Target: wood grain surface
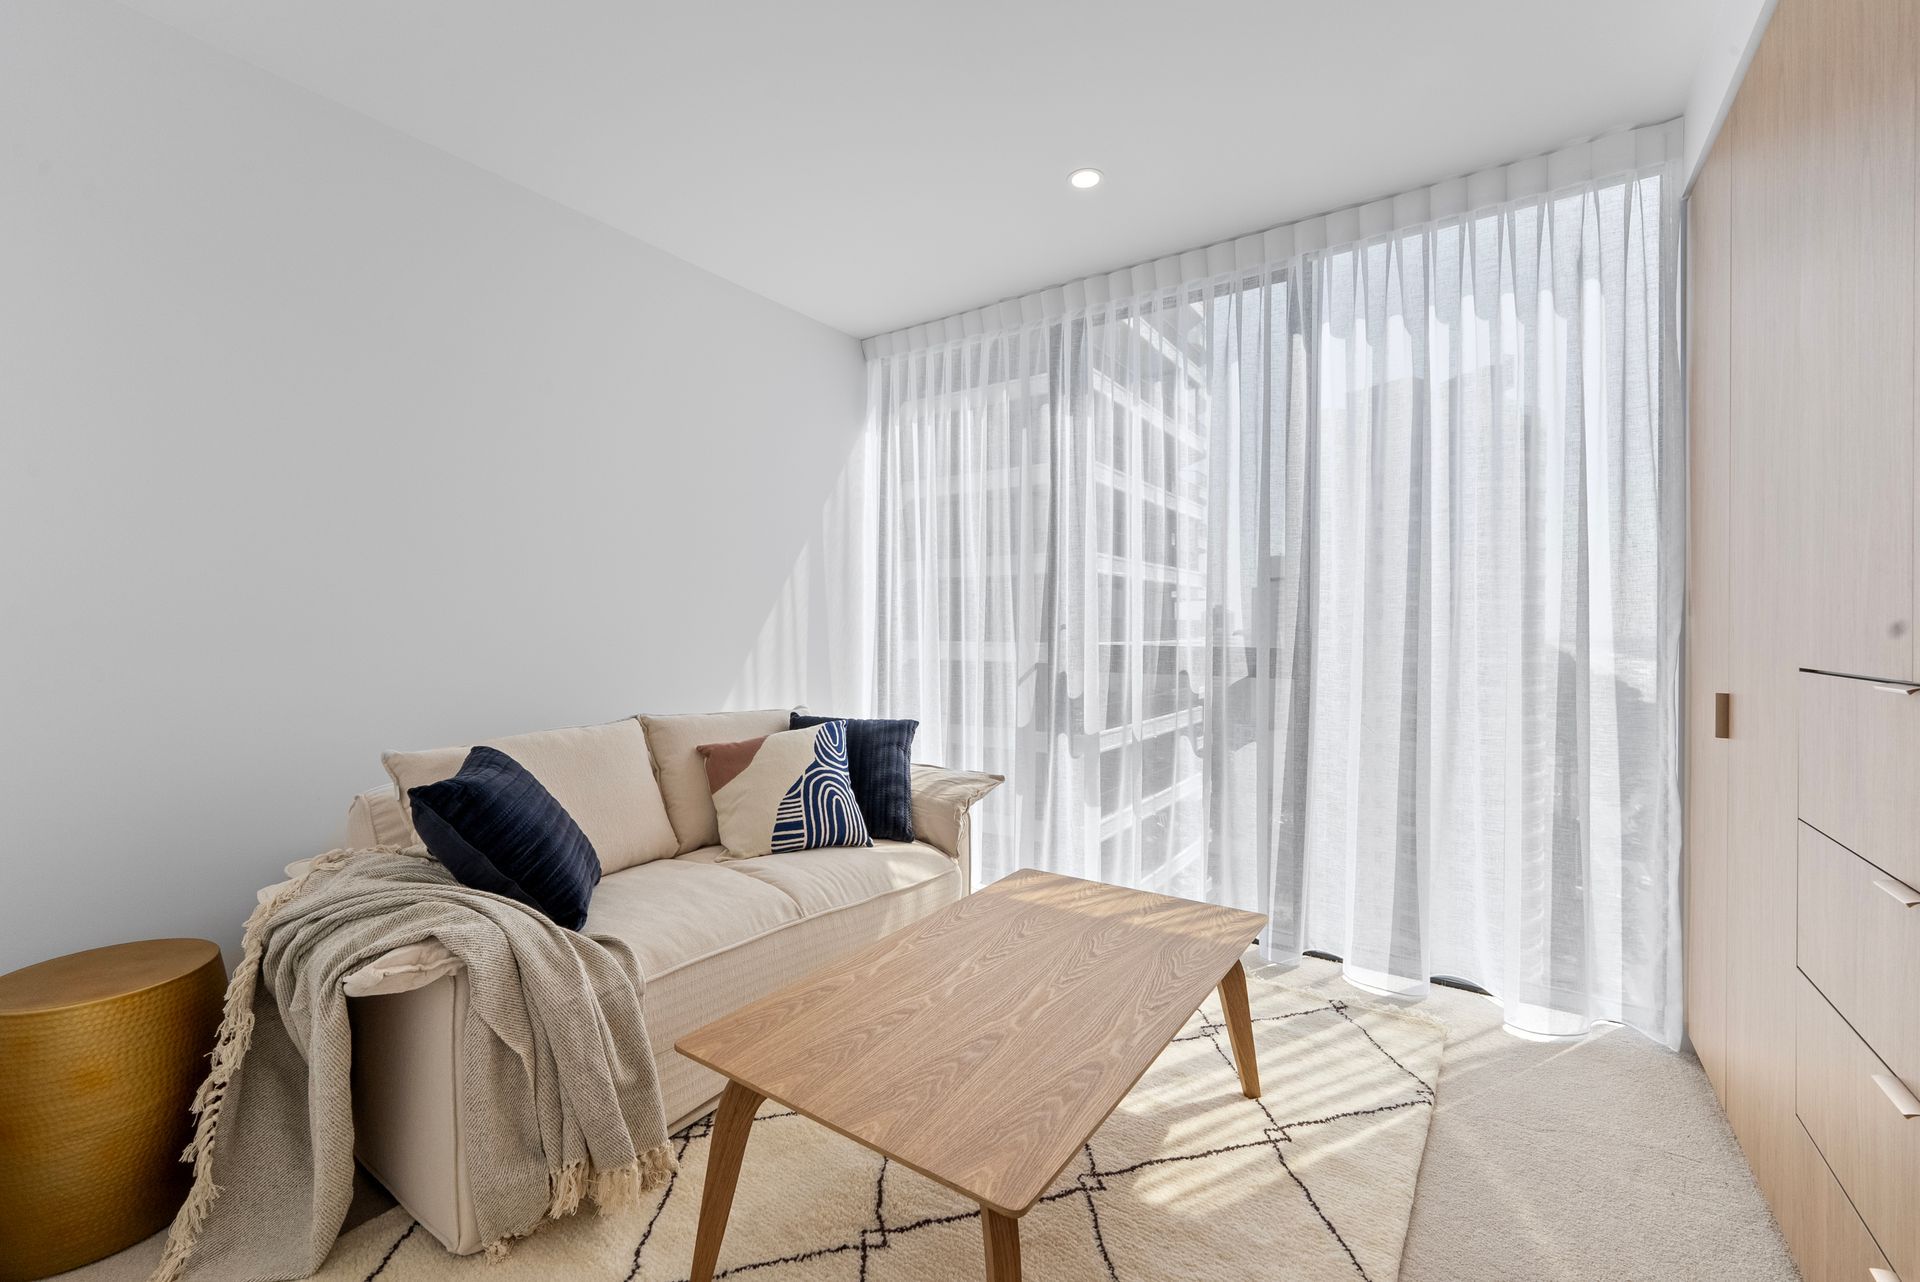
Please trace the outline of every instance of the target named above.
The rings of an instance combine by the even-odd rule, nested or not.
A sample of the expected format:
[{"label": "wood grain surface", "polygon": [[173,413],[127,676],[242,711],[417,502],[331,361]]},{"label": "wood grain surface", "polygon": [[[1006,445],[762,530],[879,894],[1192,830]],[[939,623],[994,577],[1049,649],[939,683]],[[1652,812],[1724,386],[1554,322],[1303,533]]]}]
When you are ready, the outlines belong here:
[{"label": "wood grain surface", "polygon": [[1920,1085],[1920,995],[1913,981],[1920,973],[1920,907],[1908,907],[1880,884],[1897,890],[1905,885],[1804,823],[1799,828],[1799,889],[1797,951],[1801,972],[1813,982],[1867,1044],[1905,1082]]},{"label": "wood grain surface", "polygon": [[747,1088],[834,1129],[1007,1217],[1018,1218],[1034,1203],[1266,925],[1258,914],[1034,871],[1023,870],[823,971],[681,1038],[676,1049]]},{"label": "wood grain surface", "polygon": [[1805,975],[1797,975],[1796,1108],[1799,1118],[1859,1216],[1901,1279],[1920,1277],[1920,1218],[1913,1211],[1920,1185],[1920,1119],[1905,1120],[1874,1078],[1892,1074]]},{"label": "wood grain surface", "polygon": [[1792,1003],[1795,856],[1796,669],[1801,660],[1802,568],[1800,526],[1805,524],[1806,380],[1799,319],[1810,262],[1807,205],[1806,44],[1821,21],[1817,0],[1783,0],[1756,54],[1719,146],[1729,148],[1731,370],[1729,487],[1730,611],[1729,689],[1733,695],[1733,738],[1729,740],[1724,1045],[1727,1114],[1763,1190],[1775,1208],[1788,1203],[1797,1187],[1792,1111],[1794,1065]]},{"label": "wood grain surface", "polygon": [[982,1215],[985,1258],[985,1276],[988,1282],[1021,1282],[1022,1268],[1019,1234],[1019,1220],[984,1209]]},{"label": "wood grain surface", "polygon": [[1891,1267],[1803,1127],[1798,1127],[1794,1141],[1803,1184],[1794,1205],[1784,1208],[1804,1282],[1876,1282],[1870,1270]]},{"label": "wood grain surface", "polygon": [[1920,789],[1914,786],[1920,771],[1920,696],[1903,693],[1910,686],[1804,672],[1799,674],[1798,810],[1805,822],[1876,866],[1911,884],[1920,885]]},{"label": "wood grain surface", "polygon": [[1244,1097],[1257,1100],[1261,1093],[1256,1055],[1252,1039],[1251,1019],[1245,973],[1241,962],[1235,961],[1217,987],[1233,1051],[1234,1062],[1241,1081]]},{"label": "wood grain surface", "polygon": [[[1732,637],[1730,523],[1733,438],[1731,428],[1730,204],[1731,146],[1714,148],[1701,168],[1689,202],[1690,338],[1688,587],[1686,594],[1685,823],[1686,928],[1684,933],[1687,1028],[1701,1064],[1724,1109],[1728,1096],[1727,1060],[1728,814],[1730,740],[1715,736],[1716,695],[1731,691],[1729,661]],[[1742,698],[1733,700],[1730,732],[1744,733]]]},{"label": "wood grain surface", "polygon": [[735,1082],[728,1083],[716,1109],[696,1232],[695,1248],[689,1276],[691,1282],[712,1282],[754,1115],[762,1100],[757,1094]]}]

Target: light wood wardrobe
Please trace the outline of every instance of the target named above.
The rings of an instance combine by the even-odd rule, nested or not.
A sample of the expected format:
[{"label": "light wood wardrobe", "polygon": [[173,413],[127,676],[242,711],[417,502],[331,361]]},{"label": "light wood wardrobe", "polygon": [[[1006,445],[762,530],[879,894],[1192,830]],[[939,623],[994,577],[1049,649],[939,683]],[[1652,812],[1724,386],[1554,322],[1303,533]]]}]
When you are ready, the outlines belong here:
[{"label": "light wood wardrobe", "polygon": [[1687,989],[1689,1034],[1806,1277],[1817,1282],[1920,1282],[1920,992],[1920,730],[1920,653],[1916,641],[1916,301],[1920,267],[1920,4],[1913,0],[1781,0],[1689,206],[1690,553],[1687,647]]}]

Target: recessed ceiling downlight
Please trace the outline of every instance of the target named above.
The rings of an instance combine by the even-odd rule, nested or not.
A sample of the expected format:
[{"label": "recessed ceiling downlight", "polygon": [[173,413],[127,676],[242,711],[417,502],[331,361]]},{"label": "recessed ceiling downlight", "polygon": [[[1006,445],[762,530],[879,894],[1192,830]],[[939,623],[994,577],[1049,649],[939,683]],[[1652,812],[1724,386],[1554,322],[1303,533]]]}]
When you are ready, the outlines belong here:
[{"label": "recessed ceiling downlight", "polygon": [[1069,181],[1072,186],[1079,189],[1087,189],[1095,187],[1102,181],[1103,175],[1100,170],[1093,168],[1079,168],[1070,173]]}]

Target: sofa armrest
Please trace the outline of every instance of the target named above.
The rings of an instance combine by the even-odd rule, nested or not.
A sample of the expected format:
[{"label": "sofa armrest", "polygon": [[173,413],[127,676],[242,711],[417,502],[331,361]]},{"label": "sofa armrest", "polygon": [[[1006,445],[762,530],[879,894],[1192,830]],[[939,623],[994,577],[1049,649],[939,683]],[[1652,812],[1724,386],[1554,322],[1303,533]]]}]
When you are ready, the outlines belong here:
[{"label": "sofa armrest", "polygon": [[1004,781],[1004,776],[982,772],[955,770],[916,762],[911,768],[911,811],[916,838],[942,851],[960,865],[964,892],[971,890],[970,808]]},{"label": "sofa armrest", "polygon": [[413,991],[463,971],[464,963],[454,956],[435,938],[398,947],[363,965],[348,975],[342,983],[343,993],[349,997],[389,995]]},{"label": "sofa armrest", "polygon": [[[463,964],[437,940],[429,939],[419,943],[395,948],[356,969],[342,981],[343,993],[350,998],[413,991],[463,970]],[[285,871],[286,881],[264,887],[257,892],[257,902],[263,904],[307,872],[313,860],[304,858],[287,865]]]}]

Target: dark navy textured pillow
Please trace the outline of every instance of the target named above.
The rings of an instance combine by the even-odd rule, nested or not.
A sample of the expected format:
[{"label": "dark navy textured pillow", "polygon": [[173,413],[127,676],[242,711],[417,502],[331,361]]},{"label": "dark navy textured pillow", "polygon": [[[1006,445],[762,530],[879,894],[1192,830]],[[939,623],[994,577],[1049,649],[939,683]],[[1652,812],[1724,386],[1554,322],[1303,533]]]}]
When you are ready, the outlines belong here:
[{"label": "dark navy textured pillow", "polygon": [[535,777],[510,756],[491,747],[473,747],[456,776],[408,790],[415,826],[430,853],[463,884],[514,899],[539,911],[562,926],[578,931],[585,923],[589,901],[602,873],[597,854],[572,817]]},{"label": "dark navy textured pillow", "polygon": [[878,840],[914,841],[911,807],[911,744],[918,725],[917,720],[857,719],[809,716],[791,712],[789,729],[803,729],[835,720],[845,720],[848,763],[854,793],[871,838]]}]

